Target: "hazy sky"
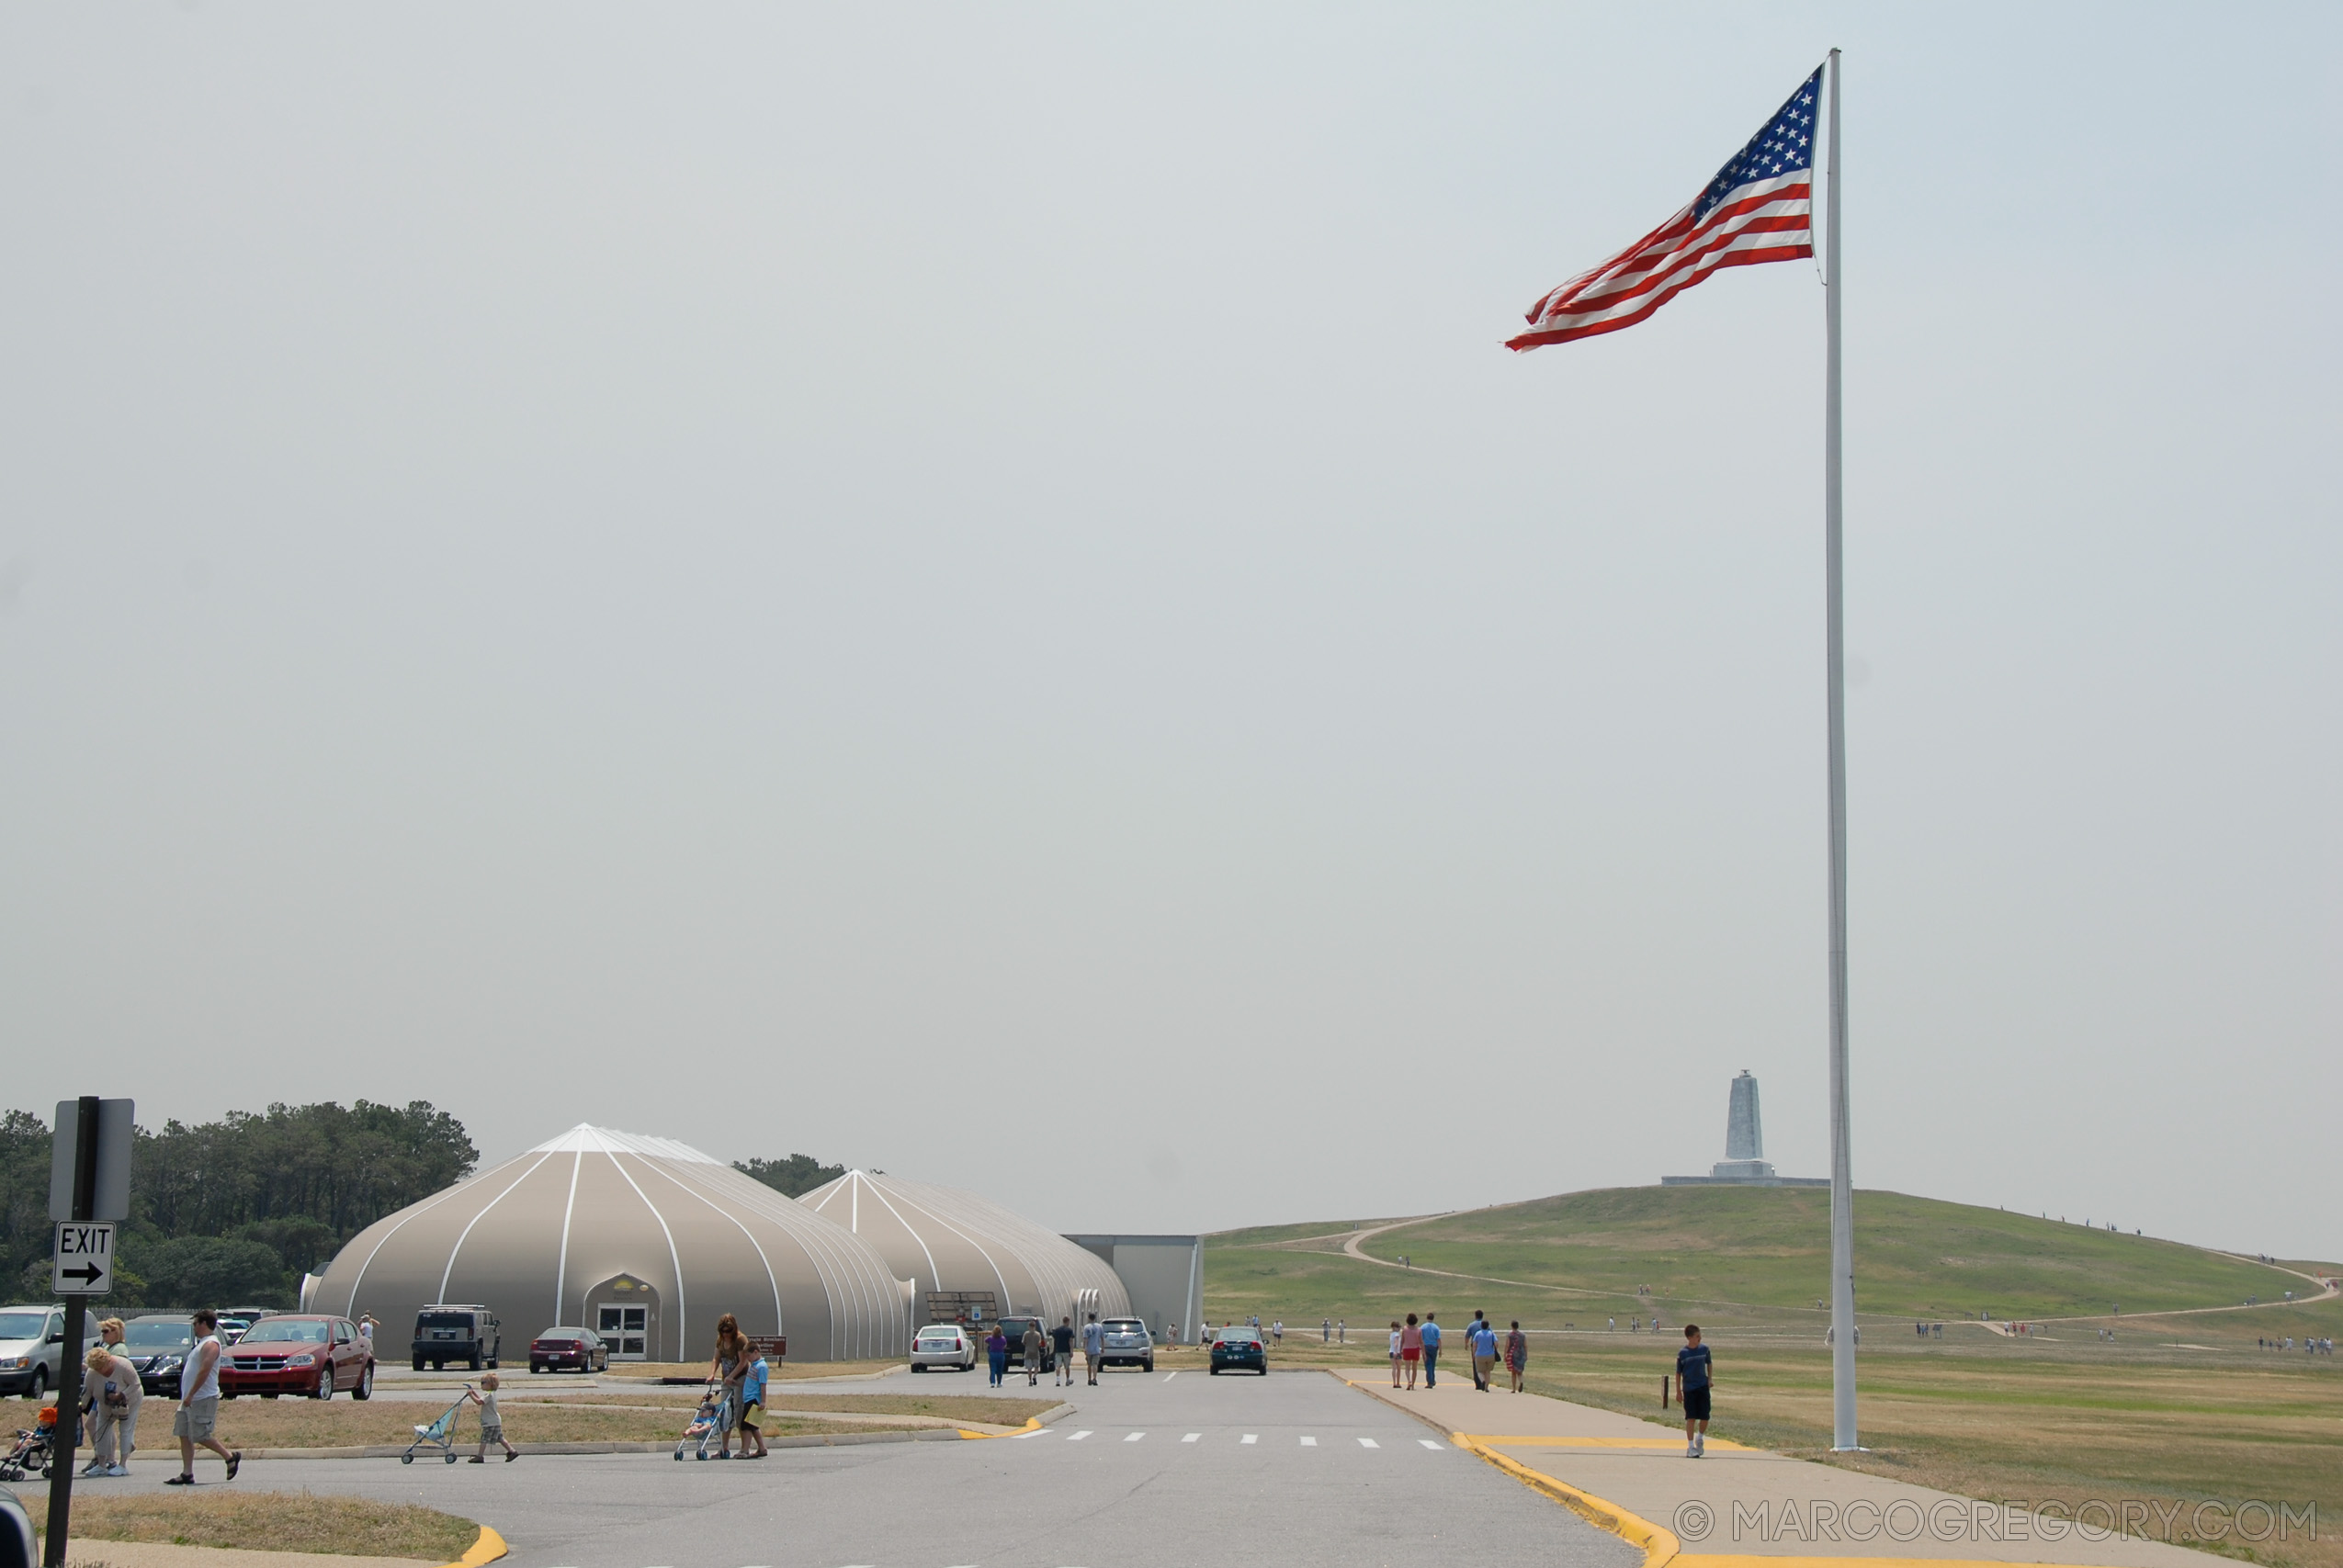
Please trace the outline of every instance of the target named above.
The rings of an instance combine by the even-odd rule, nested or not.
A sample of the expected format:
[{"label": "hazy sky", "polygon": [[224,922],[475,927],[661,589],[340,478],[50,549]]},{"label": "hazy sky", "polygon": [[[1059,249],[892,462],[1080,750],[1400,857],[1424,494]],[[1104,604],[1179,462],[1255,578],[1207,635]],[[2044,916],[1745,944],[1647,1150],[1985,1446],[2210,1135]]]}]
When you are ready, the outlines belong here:
[{"label": "hazy sky", "polygon": [[499,1158],[582,1120],[687,1140],[728,1157],[800,1151],[977,1188],[1062,1228],[1167,1230],[1428,1211],[1701,1171],[1722,1156],[1729,1076],[1760,1076],[1769,1154],[1787,1173],[1826,1174],[1820,290],[1807,263],[1723,275],[1628,333],[1516,357],[1500,346],[1533,299],[1683,204],[1835,43],[1847,51],[1847,454],[1855,1168],[1859,1182],[2279,1253],[2343,1258],[2333,1151],[2343,1058],[2343,553],[2337,486],[2341,14],[2333,7],[1616,7],[243,6],[203,3],[0,12],[0,1011],[11,1106],[124,1092],[149,1123],[313,1098],[431,1099]]}]

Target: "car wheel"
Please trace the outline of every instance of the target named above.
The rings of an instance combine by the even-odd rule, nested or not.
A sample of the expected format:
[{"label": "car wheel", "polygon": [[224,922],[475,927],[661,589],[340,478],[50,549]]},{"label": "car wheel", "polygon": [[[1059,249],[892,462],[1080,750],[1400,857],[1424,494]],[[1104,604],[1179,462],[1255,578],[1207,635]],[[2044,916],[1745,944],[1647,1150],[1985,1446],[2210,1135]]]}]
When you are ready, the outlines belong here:
[{"label": "car wheel", "polygon": [[1214,1366],[1209,1369],[1210,1375],[1217,1376],[1221,1370],[1218,1366]]},{"label": "car wheel", "polygon": [[1143,1362],[1141,1370],[1151,1374],[1155,1369],[1154,1359],[1150,1358]]},{"label": "car wheel", "polygon": [[548,1370],[545,1364],[538,1362],[532,1362],[530,1368],[531,1375],[540,1375],[546,1373]]},{"label": "car wheel", "polygon": [[914,1374],[924,1373],[928,1369],[924,1364],[913,1363],[911,1369]]},{"label": "car wheel", "polygon": [[25,1397],[31,1402],[38,1404],[42,1401],[47,1390],[47,1373],[45,1366],[35,1367],[33,1377],[28,1392]]},{"label": "car wheel", "polygon": [[265,1392],[259,1395],[265,1400],[274,1400],[279,1397],[277,1392]]},{"label": "car wheel", "polygon": [[475,1354],[469,1359],[469,1369],[476,1372],[482,1370],[483,1359],[479,1354]]},{"label": "car wheel", "polygon": [[335,1390],[335,1382],[333,1370],[329,1367],[321,1372],[311,1396],[320,1402],[330,1401]]},{"label": "car wheel", "polygon": [[493,1370],[499,1368],[499,1359],[492,1356],[488,1359],[486,1364],[489,1369]]},{"label": "car wheel", "polygon": [[360,1402],[370,1399],[374,1376],[374,1367],[370,1362],[363,1369],[359,1382],[352,1391],[352,1398]]},{"label": "car wheel", "polygon": [[439,1359],[434,1359],[431,1364],[434,1371],[444,1371],[446,1368],[446,1361]]},{"label": "car wheel", "polygon": [[412,1363],[412,1370],[416,1372],[422,1372],[425,1367],[425,1359],[421,1357],[413,1357]]}]

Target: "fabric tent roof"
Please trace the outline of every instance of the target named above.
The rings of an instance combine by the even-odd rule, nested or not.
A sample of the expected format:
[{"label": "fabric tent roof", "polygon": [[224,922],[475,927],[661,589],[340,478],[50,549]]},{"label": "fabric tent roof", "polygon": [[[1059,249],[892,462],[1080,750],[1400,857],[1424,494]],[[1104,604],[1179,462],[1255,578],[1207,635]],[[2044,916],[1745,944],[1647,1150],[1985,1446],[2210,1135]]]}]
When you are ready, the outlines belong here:
[{"label": "fabric tent roof", "polygon": [[966,1190],[855,1169],[798,1199],[799,1203],[853,1231],[877,1249],[896,1274],[913,1280],[912,1311],[924,1314],[926,1292],[994,1292],[1002,1313],[1036,1313],[1050,1320],[1095,1311],[1103,1317],[1129,1314],[1128,1292],[1110,1265],[1097,1255],[996,1202]]},{"label": "fabric tent roof", "polygon": [[305,1307],[352,1315],[370,1312],[383,1324],[382,1355],[398,1357],[420,1307],[438,1302],[487,1304],[503,1321],[506,1359],[523,1359],[527,1339],[548,1325],[594,1325],[593,1311],[614,1289],[651,1306],[648,1359],[681,1362],[709,1354],[718,1316],[730,1311],[747,1334],[787,1334],[792,1359],[819,1360],[900,1356],[910,1334],[908,1289],[869,1243],[709,1156],[679,1142],[583,1125],[374,1224],[350,1241],[304,1292]]}]

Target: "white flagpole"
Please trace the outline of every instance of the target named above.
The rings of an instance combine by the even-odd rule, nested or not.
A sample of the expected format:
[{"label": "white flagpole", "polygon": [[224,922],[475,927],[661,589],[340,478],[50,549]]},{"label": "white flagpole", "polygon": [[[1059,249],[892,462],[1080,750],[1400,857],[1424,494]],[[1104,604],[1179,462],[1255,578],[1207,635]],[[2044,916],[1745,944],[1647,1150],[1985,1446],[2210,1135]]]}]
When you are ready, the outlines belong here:
[{"label": "white flagpole", "polygon": [[1826,473],[1828,787],[1829,854],[1829,1073],[1831,1150],[1831,1248],[1834,1450],[1858,1449],[1847,1008],[1848,1004],[1846,796],[1842,583],[1841,279],[1839,170],[1839,50],[1829,51],[1825,244],[1827,284]]}]

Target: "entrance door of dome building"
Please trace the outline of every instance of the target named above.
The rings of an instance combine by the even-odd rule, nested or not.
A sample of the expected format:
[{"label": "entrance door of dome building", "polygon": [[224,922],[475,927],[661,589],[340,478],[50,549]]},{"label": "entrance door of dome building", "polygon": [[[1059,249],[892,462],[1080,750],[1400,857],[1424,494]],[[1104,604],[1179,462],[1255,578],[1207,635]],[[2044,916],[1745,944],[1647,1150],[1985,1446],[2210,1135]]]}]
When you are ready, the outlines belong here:
[{"label": "entrance door of dome building", "polygon": [[658,1354],[660,1300],[656,1290],[634,1276],[621,1275],[594,1287],[586,1293],[591,1325],[607,1347],[610,1360],[645,1360]]}]

